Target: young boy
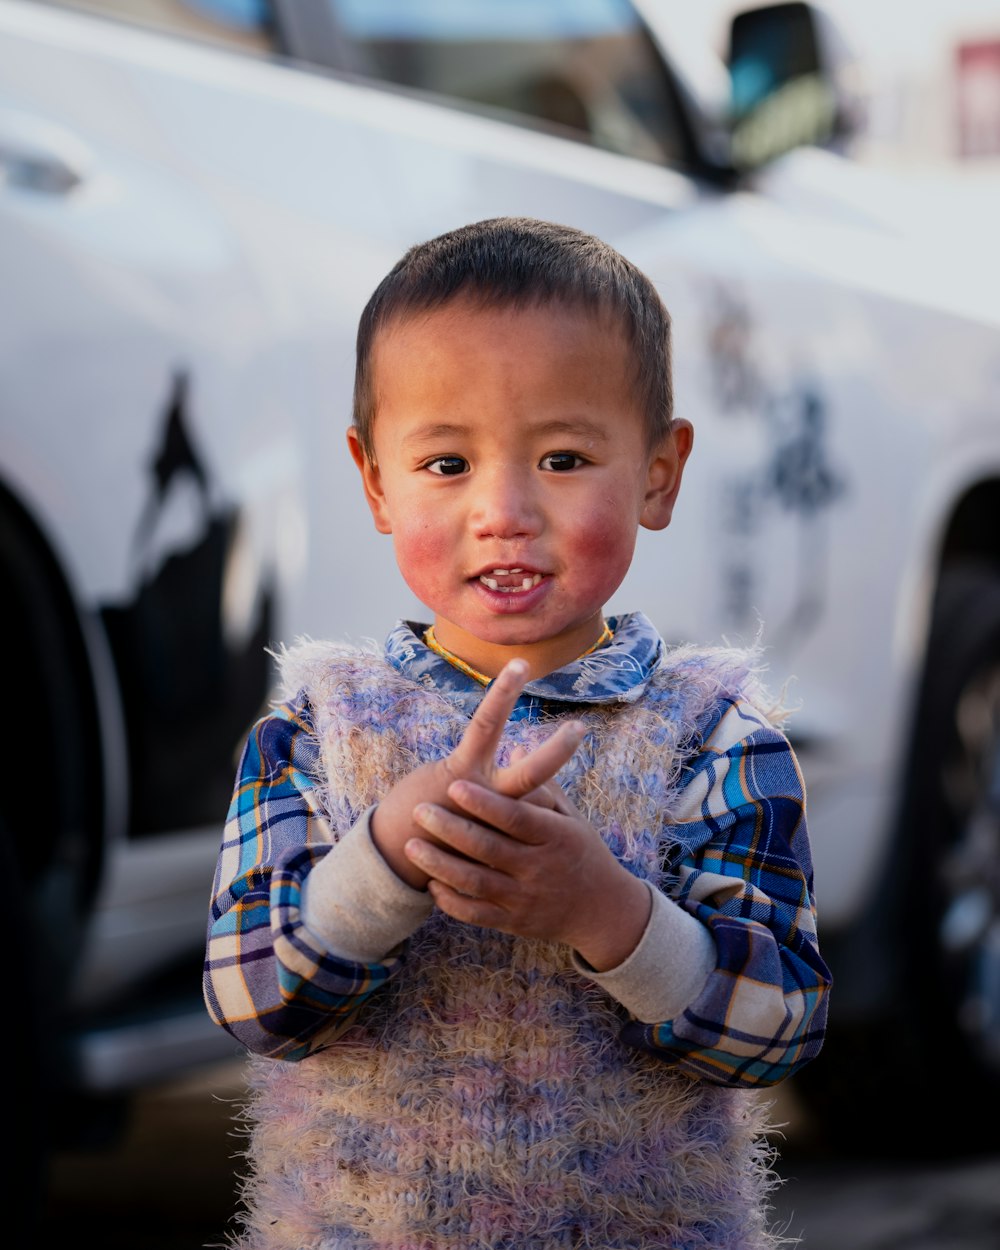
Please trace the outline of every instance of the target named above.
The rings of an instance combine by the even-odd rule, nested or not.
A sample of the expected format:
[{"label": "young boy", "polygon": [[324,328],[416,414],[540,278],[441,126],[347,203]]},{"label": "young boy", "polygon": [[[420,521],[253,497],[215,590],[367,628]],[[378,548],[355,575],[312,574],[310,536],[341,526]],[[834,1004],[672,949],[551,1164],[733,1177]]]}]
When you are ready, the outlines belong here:
[{"label": "young boy", "polygon": [[751,653],[666,646],[641,613],[604,618],[604,605],[627,574],[638,528],[668,526],[693,438],[690,423],[672,416],[668,314],[650,281],[611,247],[574,229],[532,220],[496,218],[412,247],[377,288],[359,322],[354,422],[347,439],[378,531],[392,535],[399,568],[433,622],[397,624],[382,651],[306,642],[282,653],[285,700],[250,731],[214,881],[204,986],[211,1016],[251,1051],[250,1149],[241,1248],[410,1250],[583,1247],[755,1248],[778,1244],[768,1229],[769,1154],[753,1090],[785,1079],[821,1049],[830,977],[817,949],[803,787],[789,744],[765,713]]}]

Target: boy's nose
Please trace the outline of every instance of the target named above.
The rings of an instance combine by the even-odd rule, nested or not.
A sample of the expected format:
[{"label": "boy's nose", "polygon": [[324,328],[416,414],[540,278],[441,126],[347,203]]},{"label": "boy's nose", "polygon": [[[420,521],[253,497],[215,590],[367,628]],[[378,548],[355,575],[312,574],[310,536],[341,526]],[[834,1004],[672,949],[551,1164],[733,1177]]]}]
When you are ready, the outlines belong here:
[{"label": "boy's nose", "polygon": [[512,538],[537,534],[541,524],[541,512],[530,483],[525,482],[521,474],[496,473],[482,476],[476,484],[475,500],[470,518],[473,533],[478,537]]}]

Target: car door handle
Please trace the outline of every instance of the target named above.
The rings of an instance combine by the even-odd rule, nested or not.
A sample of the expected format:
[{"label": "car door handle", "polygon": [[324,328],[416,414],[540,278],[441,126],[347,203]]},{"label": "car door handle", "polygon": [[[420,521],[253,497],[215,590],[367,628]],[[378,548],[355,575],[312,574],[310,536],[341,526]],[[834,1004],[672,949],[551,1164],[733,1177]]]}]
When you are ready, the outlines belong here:
[{"label": "car door handle", "polygon": [[84,182],[92,161],[87,147],[70,132],[62,127],[22,112],[0,108],[0,187],[13,187],[49,195],[63,196],[69,194]]}]

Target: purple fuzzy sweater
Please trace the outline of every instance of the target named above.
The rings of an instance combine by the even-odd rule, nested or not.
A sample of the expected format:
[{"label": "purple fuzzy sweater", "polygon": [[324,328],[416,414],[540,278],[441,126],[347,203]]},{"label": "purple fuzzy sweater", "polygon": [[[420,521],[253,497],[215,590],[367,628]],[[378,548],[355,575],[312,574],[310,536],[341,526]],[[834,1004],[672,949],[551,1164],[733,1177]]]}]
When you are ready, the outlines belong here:
[{"label": "purple fuzzy sweater", "polygon": [[[781,1243],[766,1227],[767,1193],[775,1185],[760,1107],[753,1092],[693,1080],[657,1057],[626,1046],[620,1039],[625,1009],[575,969],[567,948],[467,926],[436,912],[410,940],[405,972],[371,1001],[347,1032],[299,1063],[252,1058],[246,1222],[241,1250],[554,1250],[558,1248],[716,1250],[762,1250]],[[694,728],[722,696],[757,696],[747,659],[734,653],[679,650],[657,671],[644,697],[635,704],[573,708],[589,727],[588,741],[559,777],[574,802],[634,874],[664,888],[661,864],[673,837],[669,819]],[[446,698],[411,681],[373,655],[343,647],[313,645],[285,657],[285,684],[308,691],[323,749],[322,799],[335,835],[344,832],[392,783],[423,760],[440,757],[455,746],[468,721]],[[530,747],[551,732],[552,724],[510,724],[501,756],[519,742]]]}]

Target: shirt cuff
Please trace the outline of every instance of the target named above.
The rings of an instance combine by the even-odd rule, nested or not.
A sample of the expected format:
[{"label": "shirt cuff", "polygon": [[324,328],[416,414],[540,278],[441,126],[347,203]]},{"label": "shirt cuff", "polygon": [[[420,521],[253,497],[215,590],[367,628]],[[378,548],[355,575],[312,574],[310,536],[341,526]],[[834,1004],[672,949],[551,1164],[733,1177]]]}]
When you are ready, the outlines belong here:
[{"label": "shirt cuff", "polygon": [[322,940],[331,954],[346,960],[363,963],[380,962],[423,923],[434,909],[430,893],[413,888],[395,874],[380,854],[371,838],[370,825],[373,808],[369,808],[355,824],[310,871],[303,884],[301,905],[302,917],[307,928]]},{"label": "shirt cuff", "polygon": [[572,958],[577,970],[602,987],[642,1023],[659,1023],[675,1019],[698,997],[717,962],[715,942],[708,928],[660,891],[647,882],[652,898],[651,914],[636,949],[618,967],[598,973],[574,952]]}]

